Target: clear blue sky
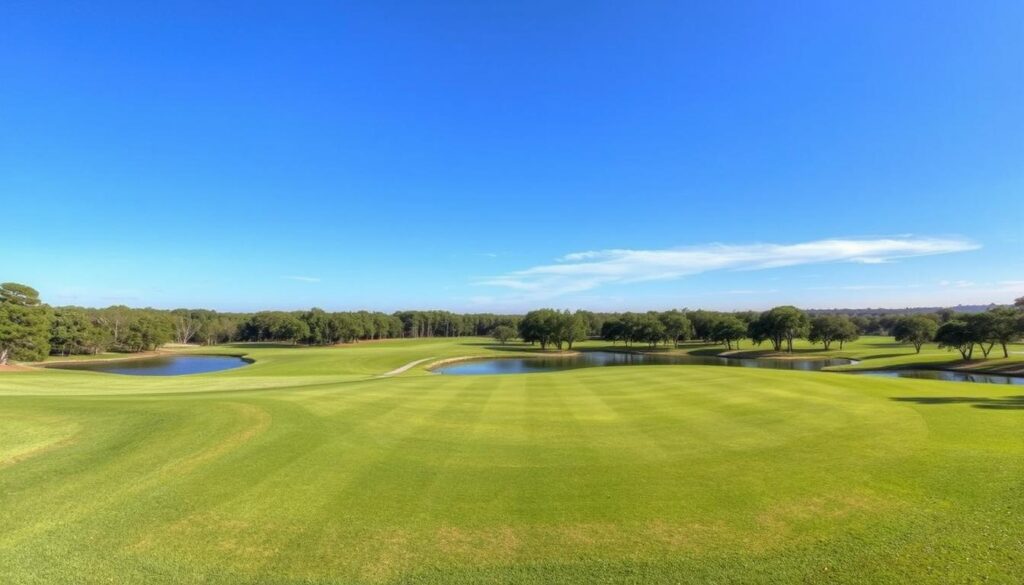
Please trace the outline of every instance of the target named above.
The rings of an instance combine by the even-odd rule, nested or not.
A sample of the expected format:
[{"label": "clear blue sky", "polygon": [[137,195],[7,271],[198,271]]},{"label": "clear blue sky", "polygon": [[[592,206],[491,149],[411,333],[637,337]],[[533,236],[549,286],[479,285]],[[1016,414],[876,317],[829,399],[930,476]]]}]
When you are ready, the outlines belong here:
[{"label": "clear blue sky", "polygon": [[647,3],[459,2],[274,3],[254,2],[5,2],[0,9],[0,278],[33,284],[50,304],[188,306],[243,310],[264,308],[518,310],[541,306],[628,309],[680,307],[758,308],[789,302],[807,307],[941,305],[1010,300],[1024,291],[1024,2]]}]

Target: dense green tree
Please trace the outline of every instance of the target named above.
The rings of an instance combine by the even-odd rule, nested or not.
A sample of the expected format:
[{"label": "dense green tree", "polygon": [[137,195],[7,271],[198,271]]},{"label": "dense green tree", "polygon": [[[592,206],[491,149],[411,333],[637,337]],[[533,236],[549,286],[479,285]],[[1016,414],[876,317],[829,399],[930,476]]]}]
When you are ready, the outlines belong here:
[{"label": "dense green tree", "polygon": [[958,320],[953,320],[942,324],[938,328],[935,336],[935,340],[939,345],[940,348],[954,348],[961,353],[963,359],[968,360],[972,358],[975,341],[966,322]]},{"label": "dense green tree", "polygon": [[603,315],[589,311],[583,310],[579,310],[575,312],[584,320],[586,327],[586,337],[596,336],[600,336],[602,326],[604,322],[605,318]]},{"label": "dense green tree", "polygon": [[567,344],[567,349],[571,350],[575,342],[586,339],[588,332],[588,322],[584,315],[579,312],[571,313],[567,310],[558,315],[555,334],[555,342],[558,348],[562,350],[563,344]]},{"label": "dense green tree", "polygon": [[748,325],[744,321],[737,317],[732,315],[724,315],[715,320],[711,334],[711,340],[717,343],[724,343],[731,351],[733,342],[737,343],[735,348],[739,349],[741,340],[747,335],[748,329]]},{"label": "dense green tree", "polygon": [[365,335],[365,330],[359,320],[353,315],[349,313],[333,313],[330,318],[331,322],[332,338],[348,343],[352,343]]},{"label": "dense green tree", "polygon": [[650,347],[656,347],[660,342],[668,340],[666,327],[657,313],[652,311],[638,317],[635,323],[633,334],[631,336],[634,341],[639,341],[647,343]]},{"label": "dense green tree", "polygon": [[542,349],[546,349],[549,344],[555,343],[560,317],[559,313],[552,309],[539,309],[527,313],[519,323],[519,336],[523,341],[531,343],[539,343]]},{"label": "dense green tree", "polygon": [[836,339],[840,344],[840,350],[843,350],[845,342],[852,342],[858,340],[860,336],[859,328],[848,318],[843,315],[840,322],[840,333]]},{"label": "dense green tree", "polygon": [[516,329],[508,325],[500,325],[493,328],[491,333],[492,337],[503,345],[507,343],[510,340],[515,338],[517,334]]},{"label": "dense green tree", "polygon": [[983,313],[970,314],[962,316],[967,325],[967,335],[982,349],[983,357],[987,359],[992,349],[997,342],[998,330],[998,317],[992,313],[987,312]]},{"label": "dense green tree", "polygon": [[124,337],[123,344],[131,351],[147,351],[154,350],[171,341],[174,334],[173,325],[170,319],[162,315],[144,315],[131,322]]},{"label": "dense green tree", "polygon": [[847,317],[843,315],[820,315],[811,320],[808,336],[808,340],[812,343],[823,343],[824,349],[828,351],[832,343],[837,341],[841,343],[854,340],[858,337],[858,330],[854,323]]},{"label": "dense green tree", "polygon": [[275,339],[296,342],[309,336],[309,329],[305,322],[296,316],[289,314],[283,317],[278,324],[274,334]]},{"label": "dense green tree", "polygon": [[123,338],[132,319],[132,315],[137,311],[123,305],[117,305],[98,310],[96,316],[98,326],[106,328],[110,333],[112,347],[119,348],[122,346]]},{"label": "dense green tree", "polygon": [[332,326],[330,316],[324,311],[318,308],[314,308],[309,311],[303,313],[300,318],[305,323],[308,333],[302,341],[312,345],[329,345],[337,343],[338,339]]},{"label": "dense green tree", "polygon": [[788,352],[792,353],[794,339],[808,336],[811,322],[806,314],[793,306],[779,306],[763,313],[750,325],[749,330],[750,336],[757,345],[766,340],[772,343],[774,351],[781,351],[785,342]]},{"label": "dense green tree", "polygon": [[51,315],[49,308],[41,303],[37,291],[30,287],[16,283],[2,283],[0,287],[0,365],[6,365],[10,359],[25,361],[35,361],[44,359],[49,352],[50,323]]},{"label": "dense green tree", "polygon": [[181,344],[186,344],[190,343],[199,330],[204,320],[211,316],[211,312],[207,311],[186,309],[176,309],[171,312],[174,330],[174,342]]},{"label": "dense green tree", "polygon": [[239,325],[239,319],[231,315],[223,315],[223,314],[204,321],[196,337],[207,345],[214,345],[229,342],[236,338]]},{"label": "dense green tree", "polygon": [[93,353],[98,353],[106,347],[108,340],[103,329],[95,325],[86,312],[76,309],[61,308],[54,311],[50,326],[50,352],[62,355]]},{"label": "dense green tree", "polygon": [[678,347],[680,341],[685,341],[690,339],[693,335],[693,326],[686,314],[678,310],[672,310],[660,314],[659,317],[665,329],[666,338],[672,342],[674,347]]},{"label": "dense green tree", "polygon": [[922,315],[900,317],[892,332],[897,343],[909,343],[914,346],[916,353],[920,353],[921,348],[923,344],[932,341],[935,337],[939,326],[936,320]]},{"label": "dense green tree", "polygon": [[696,310],[688,313],[687,316],[692,325],[694,338],[706,341],[710,341],[714,325],[718,315],[712,312],[704,310]]},{"label": "dense green tree", "polygon": [[574,343],[587,337],[588,331],[588,322],[585,315],[579,312],[573,313],[567,311],[561,312],[551,309],[542,309],[528,312],[519,323],[519,337],[530,343],[539,343],[542,349],[546,349],[550,345],[555,345],[559,350],[566,346],[571,350]]},{"label": "dense green tree", "polygon": [[1024,337],[1024,332],[1021,327],[1024,323],[1024,314],[1014,308],[1004,307],[990,309],[989,313],[992,317],[989,330],[989,339],[1002,347],[1004,359],[1009,357],[1008,344]]},{"label": "dense green tree", "polygon": [[603,340],[612,342],[614,344],[620,341],[627,341],[628,337],[627,333],[625,329],[623,320],[620,316],[606,321],[602,324],[600,336]]}]

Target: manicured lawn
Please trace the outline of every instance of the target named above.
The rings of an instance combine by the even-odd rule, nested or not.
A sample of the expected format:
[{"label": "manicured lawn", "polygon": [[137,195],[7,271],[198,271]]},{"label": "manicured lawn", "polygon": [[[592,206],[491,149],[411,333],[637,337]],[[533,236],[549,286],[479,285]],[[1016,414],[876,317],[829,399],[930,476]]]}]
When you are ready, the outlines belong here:
[{"label": "manicured lawn", "polygon": [[[685,366],[632,366],[508,376],[442,376],[415,367],[396,377],[378,376],[416,359],[508,353],[483,340],[424,340],[325,348],[234,346],[215,351],[249,355],[256,364],[223,373],[172,378],[145,378],[58,370],[0,373],[0,580],[4,583],[311,583],[1021,583],[1024,579],[1024,398],[1019,387],[736,368]],[[882,338],[862,340],[837,353],[887,363],[909,359],[906,347],[872,347]]]}]

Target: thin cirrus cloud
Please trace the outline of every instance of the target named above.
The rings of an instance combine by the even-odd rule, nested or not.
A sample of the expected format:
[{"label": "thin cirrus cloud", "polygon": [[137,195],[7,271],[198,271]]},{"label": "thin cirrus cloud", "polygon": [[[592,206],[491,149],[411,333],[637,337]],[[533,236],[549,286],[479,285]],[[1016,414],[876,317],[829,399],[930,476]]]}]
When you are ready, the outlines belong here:
[{"label": "thin cirrus cloud", "polygon": [[282,279],[295,281],[309,283],[318,283],[322,280],[318,277],[300,276],[281,276]]},{"label": "thin cirrus cloud", "polygon": [[763,244],[735,245],[713,244],[672,249],[652,250],[615,249],[572,253],[557,259],[556,263],[537,266],[497,276],[480,279],[474,284],[508,289],[530,298],[538,299],[585,291],[612,284],[624,284],[658,280],[669,280],[712,271],[733,270],[758,270],[801,265],[844,262],[874,264],[889,262],[898,259],[975,250],[981,247],[967,239],[901,236],[876,238],[826,239],[794,244]]}]

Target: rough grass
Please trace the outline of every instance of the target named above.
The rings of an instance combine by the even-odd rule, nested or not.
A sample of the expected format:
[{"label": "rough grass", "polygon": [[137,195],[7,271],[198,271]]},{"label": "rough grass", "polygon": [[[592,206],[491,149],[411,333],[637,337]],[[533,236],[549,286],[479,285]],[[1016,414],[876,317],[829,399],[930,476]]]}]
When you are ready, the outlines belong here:
[{"label": "rough grass", "polygon": [[216,374],[170,378],[143,378],[58,370],[0,374],[0,574],[4,583],[774,583],[1020,583],[1024,578],[1024,400],[1018,387],[720,367],[648,366],[580,369],[546,374],[477,377],[430,375],[419,366],[390,379],[376,376],[418,359],[497,353],[485,340],[425,340],[322,349],[240,346],[217,351],[249,354],[255,365]]}]

